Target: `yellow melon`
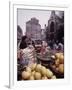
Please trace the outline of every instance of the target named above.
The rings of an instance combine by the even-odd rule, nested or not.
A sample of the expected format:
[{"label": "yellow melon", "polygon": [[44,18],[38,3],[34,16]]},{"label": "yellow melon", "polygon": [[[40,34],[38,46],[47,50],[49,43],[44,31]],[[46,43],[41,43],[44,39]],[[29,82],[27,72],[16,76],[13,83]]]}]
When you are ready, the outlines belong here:
[{"label": "yellow melon", "polygon": [[48,79],[47,76],[43,76],[42,79],[43,80],[47,80]]},{"label": "yellow melon", "polygon": [[35,63],[30,66],[31,70],[35,70],[37,64]]},{"label": "yellow melon", "polygon": [[33,77],[35,75],[35,71],[32,71],[31,75],[32,73]]},{"label": "yellow melon", "polygon": [[30,72],[24,71],[22,73],[22,78],[26,80],[27,78],[28,80],[31,74]]},{"label": "yellow melon", "polygon": [[62,65],[64,62],[64,55],[60,55],[60,61],[59,61]]},{"label": "yellow melon", "polygon": [[41,74],[45,76],[47,71],[46,70],[46,69],[43,65],[41,69]]},{"label": "yellow melon", "polygon": [[60,69],[58,69],[60,73],[64,73],[64,64],[60,64],[58,68]]},{"label": "yellow melon", "polygon": [[36,69],[37,72],[41,72],[41,68],[42,68],[41,64],[37,64]]},{"label": "yellow melon", "polygon": [[56,59],[59,59],[61,54],[60,53],[56,53],[55,55]]},{"label": "yellow melon", "polygon": [[26,71],[31,73],[31,68],[30,67],[26,67]]},{"label": "yellow melon", "polygon": [[58,67],[59,65],[59,60],[58,58],[55,62],[55,66]]},{"label": "yellow melon", "polygon": [[52,79],[56,79],[56,76],[54,75],[50,78]]},{"label": "yellow melon", "polygon": [[36,71],[34,77],[36,80],[40,80],[41,78],[41,73],[37,72]]},{"label": "yellow melon", "polygon": [[29,79],[30,80],[34,80],[34,76],[31,75]]},{"label": "yellow melon", "polygon": [[51,78],[53,75],[52,71],[48,69],[46,69],[46,74],[48,78]]}]

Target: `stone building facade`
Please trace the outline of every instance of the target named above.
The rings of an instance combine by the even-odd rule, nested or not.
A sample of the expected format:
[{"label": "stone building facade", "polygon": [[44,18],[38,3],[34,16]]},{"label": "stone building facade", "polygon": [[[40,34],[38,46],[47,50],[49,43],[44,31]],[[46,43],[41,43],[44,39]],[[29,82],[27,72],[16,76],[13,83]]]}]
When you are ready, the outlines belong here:
[{"label": "stone building facade", "polygon": [[41,29],[41,33],[42,37],[41,35],[43,41],[46,41],[46,23],[44,29]]},{"label": "stone building facade", "polygon": [[39,20],[35,18],[31,18],[31,20],[27,21],[26,24],[26,36],[30,38],[34,41],[37,40],[41,40],[41,25],[39,24]]},{"label": "stone building facade", "polygon": [[61,15],[61,17],[57,16],[54,10],[53,12],[52,10],[50,18],[48,21],[48,26],[46,28],[46,37],[47,41],[51,40],[52,41],[56,41],[56,40],[60,41],[64,36],[64,15],[62,14],[65,14],[61,11],[60,13],[63,13],[59,15]]},{"label": "stone building facade", "polygon": [[21,28],[18,24],[17,29],[17,46],[19,42],[20,42],[23,35],[23,33]]}]

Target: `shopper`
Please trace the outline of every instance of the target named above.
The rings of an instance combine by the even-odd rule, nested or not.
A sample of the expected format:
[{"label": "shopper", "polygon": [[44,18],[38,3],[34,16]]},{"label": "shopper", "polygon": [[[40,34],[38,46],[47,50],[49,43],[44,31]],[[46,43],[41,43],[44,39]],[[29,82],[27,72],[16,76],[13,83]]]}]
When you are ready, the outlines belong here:
[{"label": "shopper", "polygon": [[62,53],[64,49],[64,45],[61,43],[59,43],[58,46],[58,50],[62,51]]},{"label": "shopper", "polygon": [[27,42],[26,44],[27,38],[27,36],[23,36],[20,44],[20,49],[25,49],[27,46]]}]

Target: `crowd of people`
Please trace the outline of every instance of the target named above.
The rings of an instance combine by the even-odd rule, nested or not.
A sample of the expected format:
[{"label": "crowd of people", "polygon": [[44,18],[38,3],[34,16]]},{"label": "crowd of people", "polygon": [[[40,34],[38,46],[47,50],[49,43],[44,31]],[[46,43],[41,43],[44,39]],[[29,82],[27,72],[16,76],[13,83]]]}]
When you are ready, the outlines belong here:
[{"label": "crowd of people", "polygon": [[[35,42],[31,40],[31,39],[26,36],[23,36],[20,42],[18,43],[17,48],[18,49],[17,52],[17,59],[19,63],[27,65],[32,63],[36,62],[35,54],[36,52],[35,51],[36,47],[35,46]],[[63,52],[64,50],[64,46],[61,42],[55,41],[57,42],[53,42],[49,41],[47,44],[47,41],[42,41],[41,46],[40,53],[44,54],[45,52],[49,50],[53,50],[54,52],[54,50],[61,51]]]}]

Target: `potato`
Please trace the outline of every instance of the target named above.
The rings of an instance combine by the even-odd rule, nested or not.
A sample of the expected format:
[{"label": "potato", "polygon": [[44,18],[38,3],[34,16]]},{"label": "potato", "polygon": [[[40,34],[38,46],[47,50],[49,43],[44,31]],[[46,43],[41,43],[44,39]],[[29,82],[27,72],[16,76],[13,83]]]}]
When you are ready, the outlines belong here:
[{"label": "potato", "polygon": [[41,64],[37,64],[36,69],[37,72],[41,72],[41,68],[42,68]]},{"label": "potato", "polygon": [[29,79],[29,78],[31,75],[31,73],[26,71],[23,71],[22,74],[22,78],[25,80]]},{"label": "potato", "polygon": [[29,79],[30,80],[34,80],[34,76],[31,75]]},{"label": "potato", "polygon": [[37,64],[35,63],[30,66],[31,70],[35,70]]},{"label": "potato", "polygon": [[59,67],[59,69],[58,69],[60,73],[62,73],[63,75],[64,71],[64,64],[60,64]]},{"label": "potato", "polygon": [[54,74],[51,79],[56,79],[56,76]]},{"label": "potato", "polygon": [[43,66],[42,65],[41,71],[42,75],[46,75],[46,71],[47,72],[45,67]]},{"label": "potato", "polygon": [[41,78],[41,73],[37,72],[36,72],[34,76],[34,77],[36,80],[40,80]]},{"label": "potato", "polygon": [[48,78],[51,78],[53,75],[52,71],[48,69],[46,69],[46,74]]},{"label": "potato", "polygon": [[31,68],[30,67],[26,67],[26,71],[31,73]]}]

